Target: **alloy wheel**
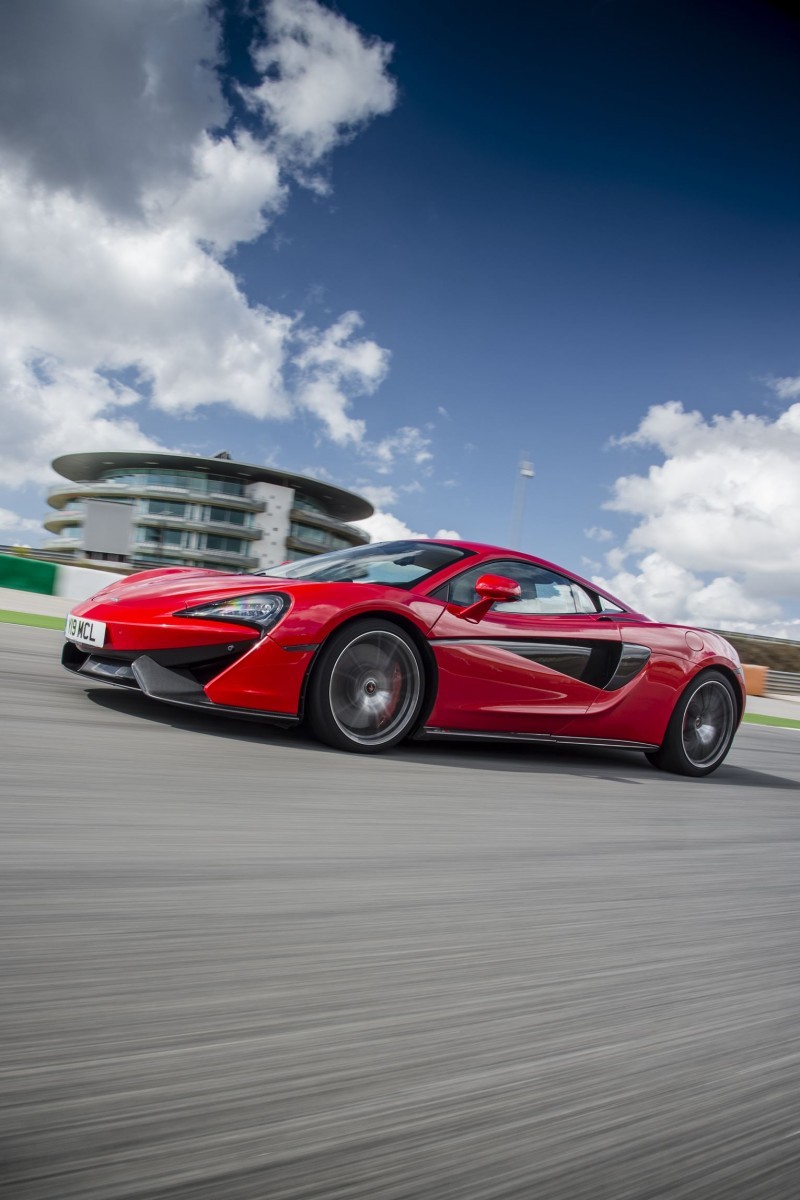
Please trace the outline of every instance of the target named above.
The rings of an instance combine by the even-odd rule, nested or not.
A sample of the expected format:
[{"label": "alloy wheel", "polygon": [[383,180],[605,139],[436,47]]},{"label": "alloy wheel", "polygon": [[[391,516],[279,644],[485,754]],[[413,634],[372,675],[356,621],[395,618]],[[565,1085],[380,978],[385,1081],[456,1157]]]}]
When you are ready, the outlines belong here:
[{"label": "alloy wheel", "polygon": [[730,691],[722,682],[716,679],[708,679],[694,691],[685,709],[682,725],[682,739],[684,751],[690,763],[697,767],[707,768],[725,753],[730,742],[735,723],[734,704]]},{"label": "alloy wheel", "polygon": [[342,649],[332,667],[329,684],[330,711],[337,726],[348,739],[363,745],[378,745],[394,738],[416,715],[422,684],[417,660],[403,637],[386,630],[374,630],[362,634],[352,640]]}]

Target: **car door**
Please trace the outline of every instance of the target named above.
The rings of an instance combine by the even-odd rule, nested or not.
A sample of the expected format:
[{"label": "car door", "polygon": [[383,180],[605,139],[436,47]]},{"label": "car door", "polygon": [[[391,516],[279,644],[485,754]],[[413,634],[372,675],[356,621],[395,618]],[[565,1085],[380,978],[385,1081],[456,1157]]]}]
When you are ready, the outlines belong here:
[{"label": "car door", "polygon": [[[512,559],[497,559],[474,566],[445,584],[433,595],[448,603],[432,630],[430,643],[438,665],[438,695],[426,725],[431,728],[493,733],[552,734],[586,711],[613,675],[620,659],[621,637],[617,624],[598,611],[590,594],[576,582],[533,563]],[[465,620],[458,615],[478,599],[474,583],[483,574],[507,576],[521,585],[520,600],[495,605],[478,623]]]}]

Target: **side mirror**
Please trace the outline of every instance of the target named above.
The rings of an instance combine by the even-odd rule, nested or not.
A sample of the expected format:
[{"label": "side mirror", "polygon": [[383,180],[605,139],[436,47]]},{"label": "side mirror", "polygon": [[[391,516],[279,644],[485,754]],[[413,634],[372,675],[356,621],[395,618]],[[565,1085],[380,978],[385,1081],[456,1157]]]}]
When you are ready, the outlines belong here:
[{"label": "side mirror", "polygon": [[522,590],[520,584],[510,578],[491,574],[487,574],[478,578],[475,589],[479,596],[494,602],[511,602],[521,598]]},{"label": "side mirror", "polygon": [[462,619],[472,622],[478,622],[486,615],[493,603],[498,602],[508,603],[521,598],[521,587],[517,582],[507,577],[489,574],[478,577],[475,589],[480,598],[477,602],[462,610],[458,615]]}]

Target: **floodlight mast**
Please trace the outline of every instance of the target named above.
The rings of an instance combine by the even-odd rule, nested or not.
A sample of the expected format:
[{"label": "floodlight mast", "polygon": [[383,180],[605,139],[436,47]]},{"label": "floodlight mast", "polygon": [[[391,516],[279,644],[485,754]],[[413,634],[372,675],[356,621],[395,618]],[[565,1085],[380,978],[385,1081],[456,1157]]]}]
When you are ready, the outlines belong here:
[{"label": "floodlight mast", "polygon": [[525,457],[520,461],[515,491],[514,516],[512,534],[512,546],[518,549],[522,549],[522,541],[527,481],[535,476],[532,462]]}]

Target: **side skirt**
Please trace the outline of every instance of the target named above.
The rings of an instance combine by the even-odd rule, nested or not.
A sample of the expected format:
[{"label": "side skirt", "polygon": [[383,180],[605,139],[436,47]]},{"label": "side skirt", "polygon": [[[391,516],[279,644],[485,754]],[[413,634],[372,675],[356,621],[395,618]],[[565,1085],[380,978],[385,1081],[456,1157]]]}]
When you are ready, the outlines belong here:
[{"label": "side skirt", "polygon": [[521,742],[541,744],[575,745],[576,746],[624,749],[646,752],[659,750],[658,744],[620,739],[587,738],[549,734],[503,733],[454,730],[431,727],[425,727],[415,736],[419,740],[439,738],[450,738],[468,740],[486,740],[506,742]]}]

